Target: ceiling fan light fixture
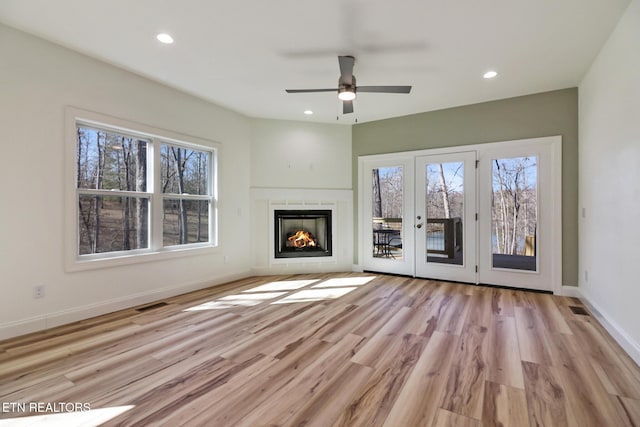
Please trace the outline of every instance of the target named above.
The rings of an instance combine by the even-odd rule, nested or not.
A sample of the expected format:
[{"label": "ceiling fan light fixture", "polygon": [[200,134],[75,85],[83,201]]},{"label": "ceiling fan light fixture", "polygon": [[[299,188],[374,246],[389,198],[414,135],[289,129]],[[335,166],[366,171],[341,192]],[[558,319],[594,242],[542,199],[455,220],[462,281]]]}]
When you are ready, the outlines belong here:
[{"label": "ceiling fan light fixture", "polygon": [[356,94],[353,88],[339,88],[338,98],[343,101],[350,101],[355,99],[356,98]]}]

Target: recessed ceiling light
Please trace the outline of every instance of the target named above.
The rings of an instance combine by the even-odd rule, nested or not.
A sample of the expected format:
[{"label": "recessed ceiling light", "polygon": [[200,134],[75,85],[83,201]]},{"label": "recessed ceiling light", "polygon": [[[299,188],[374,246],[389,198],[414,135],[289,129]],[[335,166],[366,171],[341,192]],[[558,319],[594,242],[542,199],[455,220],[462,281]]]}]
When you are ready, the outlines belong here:
[{"label": "recessed ceiling light", "polygon": [[495,71],[488,71],[482,76],[486,79],[490,79],[495,77],[499,74]]},{"label": "recessed ceiling light", "polygon": [[159,33],[156,37],[158,41],[159,41],[166,44],[172,44],[174,41],[173,37],[171,35],[164,33]]},{"label": "recessed ceiling light", "polygon": [[312,115],[313,113],[313,111],[309,110],[305,110],[304,113],[306,115]]}]

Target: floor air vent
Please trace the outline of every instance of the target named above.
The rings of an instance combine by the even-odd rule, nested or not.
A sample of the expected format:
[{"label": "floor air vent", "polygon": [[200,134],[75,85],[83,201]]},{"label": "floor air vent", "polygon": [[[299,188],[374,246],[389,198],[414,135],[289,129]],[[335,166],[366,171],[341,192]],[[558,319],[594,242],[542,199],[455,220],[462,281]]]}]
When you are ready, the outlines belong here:
[{"label": "floor air vent", "polygon": [[158,302],[160,303],[155,303],[150,305],[137,308],[136,311],[141,312],[143,312],[151,310],[162,307],[168,305],[166,302]]},{"label": "floor air vent", "polygon": [[579,315],[584,315],[588,316],[589,314],[583,307],[573,306],[569,306],[569,307],[574,314]]}]

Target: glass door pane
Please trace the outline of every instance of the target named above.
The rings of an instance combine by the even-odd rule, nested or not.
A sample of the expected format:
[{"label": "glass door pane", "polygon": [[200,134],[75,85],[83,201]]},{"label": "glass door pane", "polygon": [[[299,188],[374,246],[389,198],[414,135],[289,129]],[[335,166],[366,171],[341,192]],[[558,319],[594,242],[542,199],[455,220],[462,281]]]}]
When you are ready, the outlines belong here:
[{"label": "glass door pane", "polygon": [[425,234],[426,244],[426,262],[463,265],[463,257],[464,189],[464,162],[448,162],[446,163],[428,163],[425,170],[426,184],[425,210],[426,214]]},{"label": "glass door pane", "polygon": [[372,169],[372,224],[371,222],[373,240],[372,257],[399,261],[403,261],[403,205],[404,201],[403,190],[403,166],[391,166],[389,167],[381,167]]},{"label": "glass door pane", "polygon": [[538,197],[538,177],[537,156],[502,158],[492,160],[492,192],[491,197],[492,267],[517,270],[537,271]]}]

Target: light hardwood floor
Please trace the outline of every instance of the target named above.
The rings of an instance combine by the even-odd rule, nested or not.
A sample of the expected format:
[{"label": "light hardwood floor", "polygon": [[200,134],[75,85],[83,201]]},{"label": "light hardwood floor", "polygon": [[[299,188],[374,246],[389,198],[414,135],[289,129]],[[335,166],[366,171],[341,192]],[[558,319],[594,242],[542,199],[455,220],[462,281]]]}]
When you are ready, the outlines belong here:
[{"label": "light hardwood floor", "polygon": [[[591,316],[574,314],[570,306],[583,307],[579,300],[543,294],[382,275],[347,273],[343,274],[255,277],[165,300],[163,305],[141,311],[130,309],[42,332],[0,342],[0,403],[9,404],[24,402],[90,404],[95,425],[107,409],[132,406],[103,425],[302,426],[598,426],[640,426],[640,369]],[[72,414],[49,414],[51,420],[64,420],[61,425],[80,423]],[[27,414],[5,410],[0,413],[0,426],[10,418]]]}]

